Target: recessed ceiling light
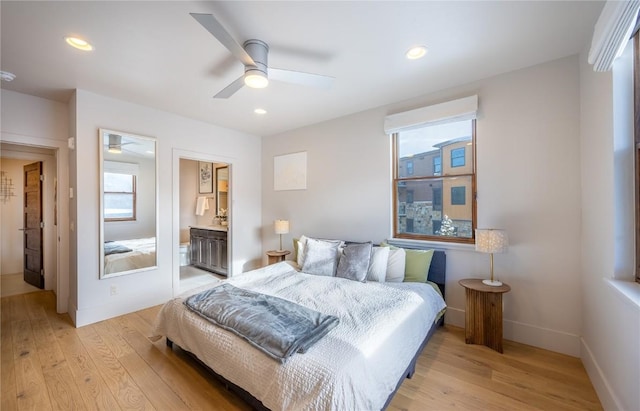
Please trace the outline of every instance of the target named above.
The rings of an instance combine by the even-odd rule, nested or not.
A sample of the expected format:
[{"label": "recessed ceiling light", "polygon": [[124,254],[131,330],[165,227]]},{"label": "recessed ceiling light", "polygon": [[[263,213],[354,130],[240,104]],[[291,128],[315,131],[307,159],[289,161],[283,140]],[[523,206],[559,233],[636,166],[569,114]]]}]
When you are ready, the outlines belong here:
[{"label": "recessed ceiling light", "polygon": [[424,46],[416,46],[411,48],[406,52],[406,57],[409,59],[413,60],[418,59],[426,55],[428,49]]},{"label": "recessed ceiling light", "polygon": [[71,46],[77,49],[85,51],[89,51],[93,50],[93,46],[91,44],[84,40],[76,37],[68,36],[69,37],[65,37],[65,41]]},{"label": "recessed ceiling light", "polygon": [[263,115],[267,113],[268,112],[264,109],[260,108],[256,108],[254,111],[254,113],[261,115]]},{"label": "recessed ceiling light", "polygon": [[14,80],[16,76],[12,73],[4,71],[0,71],[0,80],[4,81],[9,82]]}]

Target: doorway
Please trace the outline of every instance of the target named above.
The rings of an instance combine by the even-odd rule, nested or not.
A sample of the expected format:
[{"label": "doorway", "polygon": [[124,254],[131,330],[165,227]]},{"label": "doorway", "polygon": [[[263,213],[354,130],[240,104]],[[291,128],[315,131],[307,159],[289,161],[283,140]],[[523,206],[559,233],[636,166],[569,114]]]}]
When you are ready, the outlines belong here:
[{"label": "doorway", "polygon": [[[36,281],[30,281],[48,290],[52,290],[58,295],[58,256],[56,195],[57,173],[56,150],[47,148],[25,146],[3,142],[0,146],[1,153],[0,166],[2,173],[2,194],[0,200],[2,218],[1,243],[2,263],[0,264],[1,296],[16,295],[40,290],[24,281],[24,275],[31,275]],[[42,170],[37,172],[35,179],[39,180],[39,174],[43,176],[41,183],[42,189],[42,228],[38,220],[36,231],[42,232],[41,244],[42,260],[35,265],[25,259],[27,254],[33,259],[33,247],[25,242],[24,220],[25,198],[24,178],[26,165],[42,163]],[[38,266],[37,272],[31,272],[34,265]],[[33,236],[29,236],[29,243],[33,243]]]},{"label": "doorway", "polygon": [[179,164],[179,278],[178,292],[183,292],[200,286],[217,282],[225,278],[229,274],[227,270],[230,257],[230,249],[227,245],[230,237],[229,220],[230,202],[229,177],[230,163],[205,161],[180,157]]}]

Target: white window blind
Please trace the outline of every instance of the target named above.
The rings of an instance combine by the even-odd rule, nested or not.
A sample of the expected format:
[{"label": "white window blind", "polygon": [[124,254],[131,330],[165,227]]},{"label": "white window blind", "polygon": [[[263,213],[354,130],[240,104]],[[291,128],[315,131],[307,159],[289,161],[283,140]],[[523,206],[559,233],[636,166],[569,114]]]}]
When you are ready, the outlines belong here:
[{"label": "white window blind", "polygon": [[588,57],[588,62],[593,65],[594,71],[607,71],[611,70],[614,60],[621,55],[629,40],[636,22],[640,5],[640,0],[616,1],[608,0],[603,8],[594,29],[594,33],[591,46]]},{"label": "white window blind", "polygon": [[389,134],[405,130],[408,130],[428,125],[435,125],[450,122],[475,119],[478,105],[478,95],[471,96],[438,104],[399,113],[389,115],[385,117],[384,126],[385,133]]},{"label": "white window blind", "polygon": [[111,161],[104,161],[104,172],[117,174],[138,175],[139,165],[135,163],[131,163]]}]

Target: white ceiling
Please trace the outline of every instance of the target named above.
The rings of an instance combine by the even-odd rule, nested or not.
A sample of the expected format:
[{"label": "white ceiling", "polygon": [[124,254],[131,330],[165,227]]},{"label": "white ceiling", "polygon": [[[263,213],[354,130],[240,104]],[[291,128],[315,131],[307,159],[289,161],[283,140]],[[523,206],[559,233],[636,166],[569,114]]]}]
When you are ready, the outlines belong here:
[{"label": "white ceiling", "polygon": [[[592,30],[604,3],[593,1],[409,1],[369,1],[193,2],[189,1],[151,2],[1,1],[1,69],[15,74],[17,78],[11,83],[2,82],[2,88],[67,103],[73,89],[77,88],[159,109],[249,133],[265,136],[418,96],[468,82],[578,53],[590,42]],[[244,68],[218,41],[190,16],[189,12],[214,14],[240,43],[249,38],[261,39],[270,45],[269,66],[334,76],[335,80],[331,90],[321,90],[272,81],[266,89],[242,89],[227,100],[212,99],[215,94],[242,74]],[[93,44],[96,50],[87,53],[70,48],[62,38],[68,35],[80,36]],[[414,44],[425,44],[429,49],[427,57],[412,62],[404,57],[405,51]],[[261,116],[252,113],[257,106],[266,109],[268,114]]]}]

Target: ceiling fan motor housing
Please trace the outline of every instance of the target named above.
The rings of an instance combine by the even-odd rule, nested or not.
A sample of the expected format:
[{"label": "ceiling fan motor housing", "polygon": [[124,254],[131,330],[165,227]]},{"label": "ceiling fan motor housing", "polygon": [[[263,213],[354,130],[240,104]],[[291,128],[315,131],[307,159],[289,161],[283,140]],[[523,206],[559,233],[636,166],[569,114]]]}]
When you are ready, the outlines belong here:
[{"label": "ceiling fan motor housing", "polygon": [[268,45],[264,42],[260,40],[254,39],[249,39],[243,43],[243,47],[247,53],[254,61],[256,65],[255,67],[247,65],[245,65],[245,73],[252,71],[257,70],[263,73],[267,77],[268,57],[268,53],[269,49]]}]

